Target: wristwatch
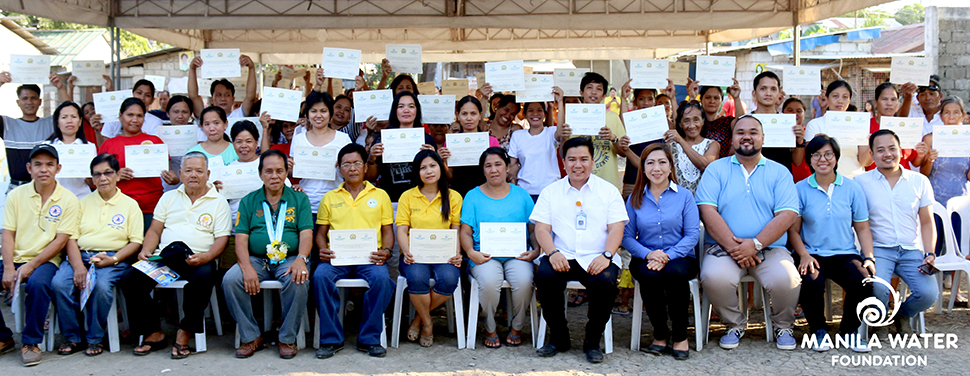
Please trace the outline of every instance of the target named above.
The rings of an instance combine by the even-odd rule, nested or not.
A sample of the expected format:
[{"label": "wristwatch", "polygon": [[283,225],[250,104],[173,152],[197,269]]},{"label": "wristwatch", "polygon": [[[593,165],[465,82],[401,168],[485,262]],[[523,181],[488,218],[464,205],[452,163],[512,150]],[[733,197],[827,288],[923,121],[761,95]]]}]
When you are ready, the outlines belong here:
[{"label": "wristwatch", "polygon": [[310,261],[309,257],[307,256],[302,255],[298,255],[297,258],[301,259],[306,263],[304,264],[309,265]]},{"label": "wristwatch", "polygon": [[870,261],[874,262],[876,260],[872,257],[864,257],[864,261]]},{"label": "wristwatch", "polygon": [[550,257],[556,253],[560,252],[560,250],[556,249],[554,250],[547,255],[547,257]]},{"label": "wristwatch", "polygon": [[924,258],[931,256],[936,257],[936,254],[931,252],[928,252],[924,254]]},{"label": "wristwatch", "polygon": [[603,256],[609,260],[612,261],[614,254],[608,251],[604,251],[602,254],[602,256]]},{"label": "wristwatch", "polygon": [[764,247],[760,241],[755,237],[752,238],[756,251],[761,251]]}]

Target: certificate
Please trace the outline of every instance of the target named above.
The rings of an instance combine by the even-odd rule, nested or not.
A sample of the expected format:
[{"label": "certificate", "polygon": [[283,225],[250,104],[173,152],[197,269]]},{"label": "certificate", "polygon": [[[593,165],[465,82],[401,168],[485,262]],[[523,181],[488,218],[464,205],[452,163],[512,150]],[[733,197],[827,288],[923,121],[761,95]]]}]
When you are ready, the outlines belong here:
[{"label": "certificate", "polygon": [[446,145],[451,155],[448,161],[448,165],[453,167],[462,166],[477,166],[482,154],[489,146],[489,137],[488,132],[473,132],[469,133],[462,133],[446,134]]},{"label": "certificate", "polygon": [[300,178],[306,178],[331,181],[336,179],[336,166],[338,150],[333,147],[317,147],[297,146],[292,148],[292,154],[294,159],[293,172],[293,177]]},{"label": "certificate", "polygon": [[664,59],[632,59],[630,62],[630,68],[631,88],[639,88],[662,89],[667,87],[667,80],[669,73],[668,61]]},{"label": "certificate", "polygon": [[329,230],[328,233],[330,249],[334,252],[334,258],[330,261],[332,265],[337,266],[362,265],[371,264],[370,258],[372,252],[378,251],[377,236],[377,230],[372,228],[370,229],[342,230]]},{"label": "certificate", "polygon": [[359,50],[336,48],[332,48],[324,47],[321,66],[324,70],[326,77],[346,79],[354,80],[359,73],[361,51]]},{"label": "certificate", "polygon": [[701,85],[712,86],[728,87],[733,85],[733,79],[735,76],[735,62],[736,58],[731,56],[697,56],[696,74],[695,72],[696,79]]},{"label": "certificate", "polygon": [[215,78],[213,79],[241,77],[241,67],[239,62],[240,54],[239,49],[202,49],[199,54],[203,61],[200,74],[200,78]]},{"label": "certificate", "polygon": [[[164,90],[166,81],[166,77],[162,76],[154,75],[145,75],[143,79],[150,81],[153,85],[156,92]],[[243,91],[245,90],[240,90]]]},{"label": "certificate", "polygon": [[821,86],[820,69],[815,67],[789,66],[783,68],[783,87],[786,94],[791,95],[819,95]]},{"label": "certificate", "polygon": [[570,97],[579,97],[581,94],[581,81],[585,73],[589,72],[589,69],[583,68],[578,69],[554,69],[554,86],[556,86],[563,90],[563,96]]},{"label": "certificate", "polygon": [[427,82],[421,82],[417,84],[416,91],[415,95],[419,93],[424,93],[427,95],[434,95],[438,92],[434,81],[429,81]]},{"label": "certificate", "polygon": [[824,132],[820,132],[837,139],[839,143],[843,148],[849,146],[868,145],[869,127],[870,114],[866,112],[851,112],[829,111],[825,113],[825,127]]},{"label": "certificate", "polygon": [[132,96],[132,90],[122,90],[120,91],[116,91],[100,93],[93,93],[93,99],[96,113],[102,116],[101,122],[104,124],[114,121],[118,121],[121,105],[124,100]]},{"label": "certificate", "polygon": [[423,73],[422,64],[422,48],[420,44],[388,44],[385,46],[386,56],[391,66],[392,72],[403,73],[411,73],[418,74]]},{"label": "certificate", "polygon": [[[71,74],[76,77],[75,86],[102,86],[105,82],[103,75],[105,75],[105,66],[103,61],[99,60],[74,60],[72,63],[72,70]],[[156,87],[156,89],[161,90],[161,88]]]},{"label": "certificate", "polygon": [[554,84],[553,75],[543,74],[526,74],[524,83],[525,89],[516,91],[516,103],[545,102],[550,102],[555,100],[552,92]]},{"label": "certificate", "polygon": [[418,100],[421,106],[421,115],[423,123],[432,124],[452,124],[455,120],[455,95],[418,95]]},{"label": "certificate", "polygon": [[272,119],[296,122],[300,116],[299,112],[301,103],[303,99],[302,92],[296,90],[292,90],[269,87],[264,87],[261,107],[261,111],[268,112]]},{"label": "certificate", "polygon": [[524,82],[525,78],[522,60],[514,60],[512,61],[486,62],[484,67],[486,82],[490,84],[494,92],[516,91],[525,89]]},{"label": "certificate", "polygon": [[970,126],[966,125],[950,126],[935,125],[933,132],[933,149],[937,150],[940,157],[958,157],[963,158],[970,157]]},{"label": "certificate", "polygon": [[393,102],[393,92],[388,88],[383,90],[353,91],[354,109],[354,113],[357,121],[364,122],[371,116],[375,117],[377,121],[388,121],[391,110],[391,106]]},{"label": "certificate", "polygon": [[793,128],[796,124],[796,118],[794,114],[751,114],[761,122],[764,134],[763,147],[768,148],[792,148],[796,146],[796,139]]},{"label": "certificate", "polygon": [[50,75],[51,55],[10,55],[10,67],[9,72],[11,77],[12,83],[46,85],[50,80]]},{"label": "certificate", "polygon": [[410,251],[414,259],[414,263],[429,264],[443,264],[448,263],[449,259],[457,255],[458,245],[457,229],[419,229],[411,228],[409,231],[409,237]]},{"label": "certificate", "polygon": [[689,73],[690,65],[688,62],[668,62],[668,78],[676,85],[686,85],[689,77]]},{"label": "certificate", "polygon": [[480,89],[481,88],[487,83],[485,77],[485,73],[479,73],[475,75],[476,83],[476,88]]},{"label": "certificate", "polygon": [[138,178],[145,177],[160,177],[160,172],[169,169],[169,159],[168,146],[164,144],[150,144],[146,145],[125,145],[125,167],[132,169],[134,177]]},{"label": "certificate", "polygon": [[518,257],[527,250],[526,246],[527,230],[526,223],[522,222],[514,223],[486,222],[482,222],[479,229],[480,251],[494,257]]},{"label": "certificate", "polygon": [[891,62],[890,83],[903,84],[910,82],[920,86],[929,86],[929,78],[932,73],[931,67],[926,58],[916,57],[893,57]]},{"label": "certificate", "polygon": [[417,128],[409,128],[385,129],[381,130],[381,140],[384,149],[382,157],[384,163],[399,163],[404,162],[409,163],[413,161],[415,155],[419,152],[421,147],[424,143],[424,130],[421,126]]},{"label": "certificate", "polygon": [[444,95],[455,95],[456,98],[462,98],[466,96],[470,95],[469,82],[467,79],[447,79],[442,81],[441,94]]},{"label": "certificate", "polygon": [[900,141],[901,147],[906,148],[912,148],[922,141],[922,130],[924,119],[917,117],[909,118],[882,116],[880,122],[880,129],[890,129],[899,137]]},{"label": "certificate", "polygon": [[188,81],[188,77],[179,77],[175,78],[169,78],[168,89],[171,94],[185,94],[188,92],[187,85]]},{"label": "certificate", "polygon": [[573,135],[598,135],[601,128],[605,126],[606,107],[602,104],[573,104],[567,103],[565,106],[565,123],[570,126]]},{"label": "certificate", "polygon": [[222,182],[222,188],[220,192],[225,198],[230,200],[243,198],[250,193],[262,187],[263,183],[259,176],[258,161],[243,163],[239,163],[228,166],[219,167],[210,171],[211,180]]},{"label": "certificate", "polygon": [[631,144],[638,144],[663,138],[665,133],[670,129],[667,119],[665,105],[659,105],[639,110],[623,113],[624,124]]},{"label": "certificate", "polygon": [[157,135],[168,147],[169,152],[171,156],[181,157],[185,155],[189,149],[198,144],[198,139],[200,131],[199,126],[192,124],[176,126],[165,125],[158,128]]},{"label": "certificate", "polygon": [[58,153],[61,166],[61,170],[57,173],[57,177],[72,178],[84,178],[91,177],[90,164],[93,159],[97,154],[96,146],[92,143],[87,144],[69,144],[54,145]]}]

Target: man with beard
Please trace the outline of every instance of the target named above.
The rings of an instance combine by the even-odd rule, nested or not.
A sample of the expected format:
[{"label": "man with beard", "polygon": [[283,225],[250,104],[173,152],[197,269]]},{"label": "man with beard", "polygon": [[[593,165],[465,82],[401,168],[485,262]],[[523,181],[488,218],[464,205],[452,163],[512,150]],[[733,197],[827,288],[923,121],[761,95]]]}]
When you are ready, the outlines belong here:
[{"label": "man with beard", "polygon": [[697,203],[707,232],[706,253],[701,262],[701,283],[711,303],[728,329],[720,341],[721,348],[730,349],[737,347],[747,325],[747,313],[740,310],[737,289],[740,279],[746,275],[753,275],[771,294],[772,303],[765,301],[765,307],[771,307],[772,321],[776,327],[776,344],[779,349],[792,350],[797,346],[793,334],[794,312],[800,292],[800,277],[789,251],[785,248],[788,230],[798,215],[799,204],[791,173],[783,166],[762,156],[763,130],[761,123],[750,114],[737,119],[732,131],[732,145],[735,155],[729,158],[722,158],[708,165],[700,181],[697,192]]}]

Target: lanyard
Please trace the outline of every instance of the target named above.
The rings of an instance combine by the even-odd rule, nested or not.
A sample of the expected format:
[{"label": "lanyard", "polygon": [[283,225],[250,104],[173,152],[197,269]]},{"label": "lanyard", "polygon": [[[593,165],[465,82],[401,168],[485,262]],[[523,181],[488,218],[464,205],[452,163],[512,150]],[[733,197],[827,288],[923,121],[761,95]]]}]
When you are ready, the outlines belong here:
[{"label": "lanyard", "polygon": [[287,202],[281,200],[279,205],[279,210],[276,215],[276,224],[274,228],[271,216],[271,212],[269,204],[265,201],[261,202],[264,210],[264,220],[268,235],[271,242],[280,242],[282,238],[284,227],[285,214],[287,206]]}]

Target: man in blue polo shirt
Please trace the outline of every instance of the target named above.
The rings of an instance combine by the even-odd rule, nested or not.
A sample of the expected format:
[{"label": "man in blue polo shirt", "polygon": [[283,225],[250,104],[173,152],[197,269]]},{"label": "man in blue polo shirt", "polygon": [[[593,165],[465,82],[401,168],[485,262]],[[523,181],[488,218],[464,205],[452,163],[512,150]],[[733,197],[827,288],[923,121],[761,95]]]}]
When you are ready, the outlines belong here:
[{"label": "man in blue polo shirt", "polygon": [[732,130],[732,145],[735,156],[720,159],[710,164],[701,178],[697,192],[697,202],[707,233],[706,255],[702,258],[701,281],[710,302],[721,316],[721,321],[728,326],[728,332],[720,339],[720,346],[728,350],[737,347],[747,325],[747,314],[741,311],[738,304],[737,287],[742,277],[750,273],[770,291],[772,319],[777,328],[777,348],[792,350],[797,346],[793,334],[794,312],[800,293],[800,278],[789,251],[785,248],[788,230],[798,214],[799,204],[791,173],[783,166],[762,156],[763,130],[761,123],[751,115],[739,117]]}]

